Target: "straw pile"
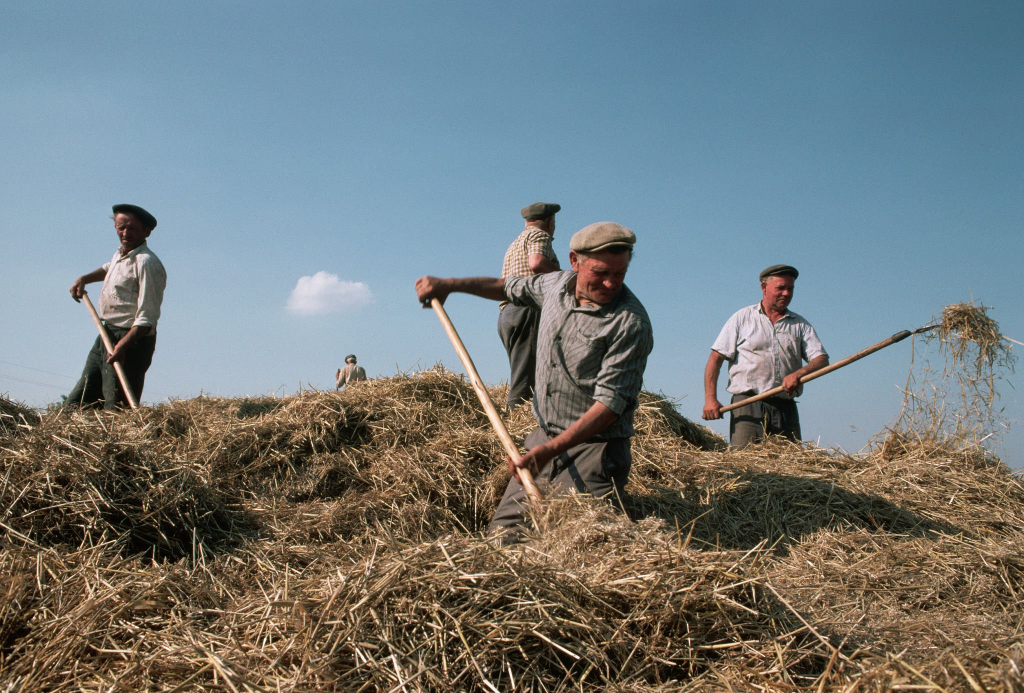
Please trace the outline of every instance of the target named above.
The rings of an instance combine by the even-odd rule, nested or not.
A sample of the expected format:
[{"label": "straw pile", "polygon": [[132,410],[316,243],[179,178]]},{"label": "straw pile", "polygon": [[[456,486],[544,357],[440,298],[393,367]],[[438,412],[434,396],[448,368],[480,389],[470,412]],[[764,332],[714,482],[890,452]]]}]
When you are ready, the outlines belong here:
[{"label": "straw pile", "polygon": [[0,394],[0,439],[10,436],[29,429],[40,421],[40,416],[33,410],[17,402],[13,401]]},{"label": "straw pile", "polygon": [[[307,392],[294,397],[237,400],[201,398],[131,412],[52,415],[0,446],[0,591],[0,685],[4,690],[479,691],[886,690],[1020,691],[1024,655],[1024,488],[1002,463],[975,447],[895,435],[865,458],[774,442],[741,453],[720,450],[722,441],[649,394],[639,410],[627,515],[581,497],[552,501],[536,532],[518,547],[496,548],[480,537],[507,479],[502,452],[467,381],[439,368],[420,374],[370,381],[340,393]],[[533,426],[525,406],[509,416],[511,435],[521,440]]]}]

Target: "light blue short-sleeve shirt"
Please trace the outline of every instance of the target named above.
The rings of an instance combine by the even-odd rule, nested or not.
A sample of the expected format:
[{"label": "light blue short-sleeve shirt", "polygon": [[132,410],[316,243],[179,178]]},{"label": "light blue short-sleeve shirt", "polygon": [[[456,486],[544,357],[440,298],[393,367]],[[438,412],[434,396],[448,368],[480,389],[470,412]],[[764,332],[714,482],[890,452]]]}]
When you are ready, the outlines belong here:
[{"label": "light blue short-sleeve shirt", "polygon": [[[790,310],[773,325],[760,303],[738,310],[730,317],[711,348],[723,356],[729,363],[729,383],[727,389],[731,394],[760,393],[781,385],[784,378],[818,356],[827,355],[814,329],[806,319]],[[798,396],[802,391],[802,385],[794,395]],[[785,392],[779,397],[790,397]]]}]

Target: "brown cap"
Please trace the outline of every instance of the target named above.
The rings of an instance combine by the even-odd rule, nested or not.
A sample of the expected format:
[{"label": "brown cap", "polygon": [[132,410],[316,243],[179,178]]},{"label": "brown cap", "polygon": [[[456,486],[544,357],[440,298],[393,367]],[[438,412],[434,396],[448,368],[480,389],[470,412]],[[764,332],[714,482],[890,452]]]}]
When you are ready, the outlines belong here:
[{"label": "brown cap", "polygon": [[134,215],[148,230],[154,229],[157,225],[157,221],[154,216],[144,209],[138,206],[130,204],[117,204],[112,207],[113,214],[124,213]]},{"label": "brown cap", "polygon": [[561,210],[561,206],[556,203],[536,202],[522,209],[521,214],[524,219],[528,221],[535,221],[545,219],[552,216]]},{"label": "brown cap", "polygon": [[636,240],[635,234],[629,229],[614,222],[599,222],[587,226],[574,234],[570,240],[570,249],[579,252],[594,252],[615,247],[633,247]]},{"label": "brown cap", "polygon": [[783,264],[777,264],[762,270],[759,276],[760,281],[764,281],[768,278],[774,276],[792,276],[795,280],[799,274],[795,267]]}]

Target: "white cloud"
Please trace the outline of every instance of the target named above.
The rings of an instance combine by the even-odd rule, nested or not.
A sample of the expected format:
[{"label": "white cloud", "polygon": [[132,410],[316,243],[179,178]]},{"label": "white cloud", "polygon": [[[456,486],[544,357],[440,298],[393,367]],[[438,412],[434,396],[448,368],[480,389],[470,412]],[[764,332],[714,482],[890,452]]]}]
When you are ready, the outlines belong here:
[{"label": "white cloud", "polygon": [[341,280],[335,275],[322,270],[313,275],[300,277],[289,297],[287,307],[290,312],[300,315],[317,315],[357,309],[369,304],[373,301],[373,296],[368,286],[364,283]]}]

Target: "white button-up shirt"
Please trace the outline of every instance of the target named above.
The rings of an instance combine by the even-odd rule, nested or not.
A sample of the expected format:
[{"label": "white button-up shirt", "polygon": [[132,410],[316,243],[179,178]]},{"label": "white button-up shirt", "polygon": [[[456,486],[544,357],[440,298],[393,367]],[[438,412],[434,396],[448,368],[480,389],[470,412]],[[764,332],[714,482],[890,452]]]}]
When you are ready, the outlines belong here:
[{"label": "white button-up shirt", "polygon": [[143,243],[123,257],[117,250],[111,261],[102,266],[106,273],[99,300],[98,313],[109,324],[113,326],[128,329],[137,325],[151,327],[151,333],[155,333],[166,283],[166,271],[158,257]]},{"label": "white button-up shirt", "polygon": [[[809,361],[821,355],[827,355],[813,327],[801,316],[788,310],[773,326],[760,303],[738,310],[730,317],[711,348],[730,362],[728,392],[733,394],[760,393],[781,385],[786,376],[802,367],[804,361]],[[779,397],[789,397],[788,393],[781,393]],[[795,394],[802,393],[802,385]]]}]

